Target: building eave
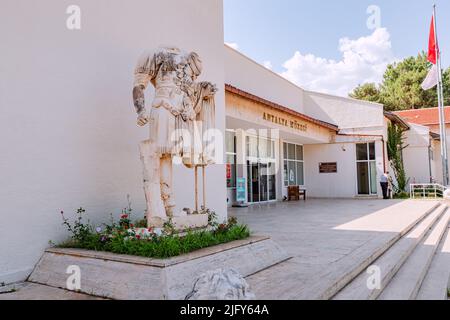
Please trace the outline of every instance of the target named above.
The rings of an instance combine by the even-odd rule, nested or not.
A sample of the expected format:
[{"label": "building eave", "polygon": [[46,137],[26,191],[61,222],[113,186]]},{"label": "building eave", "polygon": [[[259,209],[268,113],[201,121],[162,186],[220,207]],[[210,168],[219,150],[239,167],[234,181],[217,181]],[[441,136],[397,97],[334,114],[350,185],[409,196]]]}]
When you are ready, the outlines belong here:
[{"label": "building eave", "polygon": [[292,109],[270,101],[247,92],[237,88],[229,84],[225,84],[225,91],[239,96],[257,103],[259,103],[276,110],[281,111],[304,120],[322,127],[335,132],[339,132],[339,127],[333,124],[320,120],[311,117],[304,114],[298,112]]},{"label": "building eave", "polygon": [[405,130],[410,130],[410,125],[398,115],[394,113],[390,112],[384,112],[384,116],[393,122],[399,125]]}]

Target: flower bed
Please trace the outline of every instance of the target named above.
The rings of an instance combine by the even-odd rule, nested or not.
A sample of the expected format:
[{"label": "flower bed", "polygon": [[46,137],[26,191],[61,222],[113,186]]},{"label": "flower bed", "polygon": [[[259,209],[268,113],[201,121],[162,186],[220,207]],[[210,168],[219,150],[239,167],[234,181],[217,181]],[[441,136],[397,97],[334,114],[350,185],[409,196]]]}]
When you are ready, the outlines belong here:
[{"label": "flower bed", "polygon": [[113,253],[156,258],[167,258],[189,253],[200,249],[238,240],[246,239],[251,235],[247,226],[238,224],[236,218],[231,218],[226,222],[221,224],[217,223],[215,213],[208,210],[202,211],[209,214],[209,227],[204,230],[189,230],[182,234],[176,234],[169,220],[162,229],[147,229],[145,219],[132,223],[131,216],[131,206],[123,210],[118,223],[112,217],[110,223],[95,227],[90,224],[89,220],[84,219],[85,210],[81,207],[77,212],[77,217],[72,224],[61,211],[63,223],[71,234],[71,239],[57,246],[61,248],[72,248],[111,252]]}]

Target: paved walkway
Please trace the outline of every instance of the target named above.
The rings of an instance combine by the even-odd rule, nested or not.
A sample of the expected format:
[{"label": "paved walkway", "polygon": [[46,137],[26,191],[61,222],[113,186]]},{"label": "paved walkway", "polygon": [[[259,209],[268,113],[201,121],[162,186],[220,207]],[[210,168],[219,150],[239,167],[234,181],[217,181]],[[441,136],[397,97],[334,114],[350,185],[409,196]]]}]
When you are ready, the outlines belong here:
[{"label": "paved walkway", "polygon": [[100,298],[94,297],[84,294],[64,290],[42,285],[31,283],[19,283],[10,285],[8,287],[0,288],[0,300],[103,300]]},{"label": "paved walkway", "polygon": [[321,291],[332,285],[358,264],[371,256],[382,245],[390,241],[429,209],[437,204],[431,201],[333,200],[326,200],[310,200],[306,202],[294,202],[259,205],[242,209],[233,208],[228,211],[230,215],[238,217],[240,221],[249,225],[254,233],[269,235],[292,255],[293,259],[247,278],[258,299],[317,299]]},{"label": "paved walkway", "polygon": [[[251,276],[247,278],[258,299],[308,299],[321,298],[317,295],[330,286],[364,260],[369,258],[382,245],[391,241],[428,210],[437,204],[432,201],[332,200],[326,199],[252,206],[248,208],[234,208],[229,210],[229,215],[238,217],[240,221],[249,225],[254,234],[269,235],[294,257],[290,260]],[[93,299],[89,296],[33,284],[26,284],[26,286],[8,294],[0,294],[0,299]]]}]

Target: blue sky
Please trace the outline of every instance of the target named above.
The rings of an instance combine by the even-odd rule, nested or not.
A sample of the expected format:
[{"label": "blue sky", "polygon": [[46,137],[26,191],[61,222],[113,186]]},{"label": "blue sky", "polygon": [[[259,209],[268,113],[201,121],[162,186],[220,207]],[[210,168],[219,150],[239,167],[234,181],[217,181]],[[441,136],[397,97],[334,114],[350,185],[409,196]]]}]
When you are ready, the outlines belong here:
[{"label": "blue sky", "polygon": [[[427,42],[433,2],[438,6],[438,28],[440,45],[443,55],[443,66],[448,67],[450,63],[450,1],[446,0],[369,0],[321,0],[314,1],[292,0],[224,0],[225,22],[225,42],[233,44],[238,50],[307,89],[328,92],[345,96],[350,89],[359,83],[367,81],[380,82],[383,70],[387,64],[427,49]],[[379,6],[381,15],[381,30],[370,30],[366,23],[369,17],[366,11],[370,5]]]}]

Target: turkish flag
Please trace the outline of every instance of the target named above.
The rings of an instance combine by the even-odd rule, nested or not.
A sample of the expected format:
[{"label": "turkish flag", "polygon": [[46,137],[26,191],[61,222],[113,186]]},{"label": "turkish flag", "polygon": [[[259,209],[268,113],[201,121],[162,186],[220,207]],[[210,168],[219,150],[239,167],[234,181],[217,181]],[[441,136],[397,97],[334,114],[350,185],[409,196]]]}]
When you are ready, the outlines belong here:
[{"label": "turkish flag", "polygon": [[434,16],[433,14],[432,18],[430,30],[429,41],[428,57],[428,61],[432,63],[432,64],[436,64],[437,63],[437,59],[438,45],[436,40],[435,25],[434,20]]},{"label": "turkish flag", "polygon": [[429,41],[428,58],[427,56],[428,61],[432,63],[433,65],[427,76],[423,82],[421,86],[423,90],[428,90],[438,85],[439,79],[437,64],[437,59],[439,50],[437,41],[436,37],[434,16],[433,14],[432,18],[430,30]]}]

